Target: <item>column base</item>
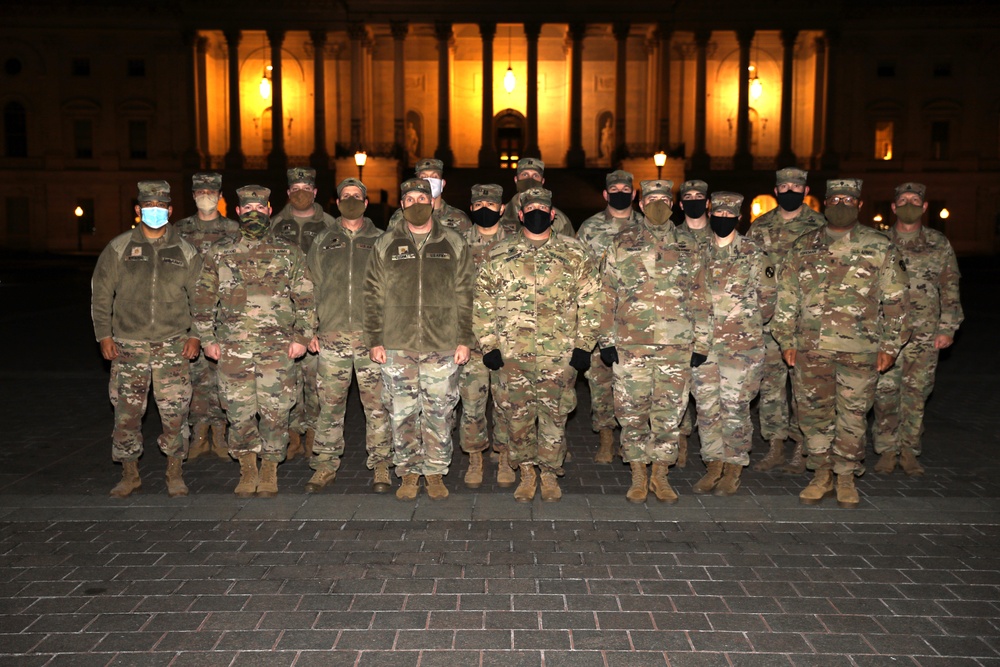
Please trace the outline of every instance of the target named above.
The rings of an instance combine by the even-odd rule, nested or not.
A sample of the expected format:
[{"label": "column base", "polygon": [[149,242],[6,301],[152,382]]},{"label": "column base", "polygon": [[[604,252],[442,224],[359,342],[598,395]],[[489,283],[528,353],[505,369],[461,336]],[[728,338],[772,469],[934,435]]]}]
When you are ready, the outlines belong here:
[{"label": "column base", "polygon": [[451,168],[454,163],[454,155],[450,147],[440,147],[435,150],[434,157],[444,163],[444,167],[446,170]]},{"label": "column base", "polygon": [[478,166],[482,169],[491,169],[499,167],[499,154],[495,150],[483,148],[479,150],[478,159]]},{"label": "column base", "polygon": [[711,159],[709,154],[705,151],[695,151],[691,157],[691,169],[698,172],[705,172],[709,171],[711,164]]},{"label": "column base", "polygon": [[278,152],[272,151],[268,156],[267,161],[268,169],[273,171],[284,172],[287,168],[288,161],[287,160],[287,155],[283,152]]},{"label": "column base", "polygon": [[792,166],[797,165],[797,156],[790,149],[785,151],[779,151],[776,159],[780,169],[784,166]]},{"label": "column base", "polygon": [[567,167],[572,168],[584,168],[586,165],[586,155],[584,149],[581,147],[571,147],[567,152],[566,159]]},{"label": "column base", "polygon": [[753,156],[748,152],[746,153],[738,153],[734,155],[733,162],[735,170],[744,171],[753,170]]},{"label": "column base", "polygon": [[244,167],[244,155],[240,152],[235,152],[231,151],[225,154],[225,165],[227,170],[242,170]]}]

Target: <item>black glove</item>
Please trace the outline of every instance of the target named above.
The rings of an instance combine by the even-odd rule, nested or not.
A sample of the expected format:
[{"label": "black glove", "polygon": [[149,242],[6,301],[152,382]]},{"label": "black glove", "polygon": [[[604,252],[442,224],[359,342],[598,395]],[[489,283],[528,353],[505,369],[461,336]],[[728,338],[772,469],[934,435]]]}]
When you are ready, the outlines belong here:
[{"label": "black glove", "polygon": [[690,365],[693,368],[699,367],[701,365],[707,360],[707,356],[693,351],[691,358]]},{"label": "black glove", "polygon": [[585,372],[591,367],[591,353],[579,348],[574,348],[572,354],[569,365],[580,372]]},{"label": "black glove", "polygon": [[483,355],[483,363],[488,369],[496,371],[500,369],[504,364],[503,358],[499,349],[494,349]]},{"label": "black glove", "polygon": [[612,367],[614,363],[619,363],[619,357],[615,346],[611,346],[609,347],[600,349],[600,357],[605,366]]}]

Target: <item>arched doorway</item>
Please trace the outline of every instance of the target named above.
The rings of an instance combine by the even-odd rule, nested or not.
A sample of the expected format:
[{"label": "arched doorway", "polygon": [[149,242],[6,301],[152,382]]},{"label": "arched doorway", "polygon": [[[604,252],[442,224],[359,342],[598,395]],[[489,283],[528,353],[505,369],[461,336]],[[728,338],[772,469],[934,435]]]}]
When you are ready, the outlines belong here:
[{"label": "arched doorway", "polygon": [[497,114],[494,118],[494,123],[496,144],[499,157],[499,166],[504,169],[515,169],[523,151],[526,129],[526,121],[524,115],[513,109],[506,109]]}]

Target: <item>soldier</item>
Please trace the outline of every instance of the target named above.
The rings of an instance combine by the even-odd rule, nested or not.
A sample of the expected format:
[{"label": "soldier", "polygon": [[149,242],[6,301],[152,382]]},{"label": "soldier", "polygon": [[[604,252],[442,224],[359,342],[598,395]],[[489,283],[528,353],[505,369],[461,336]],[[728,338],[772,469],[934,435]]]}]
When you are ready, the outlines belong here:
[{"label": "soldier", "polygon": [[[538,158],[520,158],[517,164],[515,179],[516,193],[507,204],[501,221],[506,225],[519,225],[519,208],[520,204],[519,195],[529,189],[534,188],[541,188],[544,183],[544,162]],[[568,217],[557,208],[553,208],[556,214],[552,229],[557,233],[568,235],[573,235],[574,231],[572,224]]]},{"label": "soldier", "polygon": [[389,470],[391,455],[388,416],[382,399],[383,387],[380,367],[372,361],[363,335],[364,307],[363,286],[368,259],[381,232],[364,214],[368,203],[366,186],[357,179],[347,178],[337,186],[337,202],[341,215],[334,224],[317,236],[307,256],[307,261],[314,284],[318,318],[318,332],[307,348],[318,355],[318,395],[320,406],[315,443],[309,465],[315,472],[305,487],[306,492],[315,493],[334,480],[345,448],[344,427],[346,404],[353,373],[357,376],[359,391],[366,418],[367,468],[374,470],[373,490],[379,494],[391,490]]},{"label": "soldier", "polygon": [[[769,450],[765,457],[754,465],[754,471],[768,471],[785,463],[785,441],[790,438],[796,442],[795,448],[787,465],[782,468],[785,472],[802,474],[805,470],[802,435],[795,412],[794,392],[789,396],[790,369],[781,358],[781,349],[768,327],[765,334],[766,343],[764,369],[760,387],[759,416],[762,439],[769,441]],[[794,242],[804,234],[818,229],[826,224],[826,219],[804,203],[805,196],[809,194],[806,171],[790,166],[777,171],[774,191],[778,206],[756,218],[747,235],[770,256],[778,274]]]},{"label": "soldier", "polygon": [[[227,409],[229,428],[228,440],[230,455],[240,460],[241,478],[234,491],[237,497],[273,497],[278,493],[277,466],[286,456],[288,414],[295,397],[294,359],[303,356],[316,328],[313,289],[302,251],[296,246],[269,233],[269,189],[255,184],[237,189],[240,236],[224,238],[214,244],[206,256],[195,297],[195,323],[208,358],[218,360],[220,386]],[[257,466],[258,453],[262,460],[259,472]]]},{"label": "soldier", "polygon": [[[217,364],[200,355],[191,364],[192,396],[188,420],[192,433],[192,441],[188,454],[189,461],[211,450],[220,458],[230,460],[225,439],[226,417],[220,401],[217,373]],[[222,175],[214,172],[197,172],[192,177],[192,190],[198,213],[172,224],[179,235],[198,249],[199,253],[204,256],[212,244],[220,238],[239,235],[238,223],[221,215],[218,208],[221,195]],[[211,427],[211,444],[208,436]]]},{"label": "soldier", "polygon": [[[315,169],[296,167],[287,170],[288,193],[288,203],[272,220],[272,235],[300,248],[303,255],[307,255],[316,237],[334,224],[334,218],[323,210],[315,201],[317,193]],[[309,352],[295,363],[296,375],[296,398],[290,414],[288,461],[300,454],[310,457],[315,439],[315,426],[319,411],[319,403],[317,391],[318,355]],[[305,433],[305,443],[301,440]]]},{"label": "soldier", "polygon": [[[462,367],[460,379],[460,393],[462,404],[462,414],[460,424],[461,449],[469,455],[470,459],[464,482],[468,488],[479,488],[483,478],[483,452],[489,448],[487,418],[487,403],[491,390],[494,396],[493,419],[494,448],[498,453],[497,484],[502,488],[511,487],[517,480],[510,465],[505,422],[496,399],[498,395],[498,373],[485,367],[482,362],[483,351],[477,344],[471,351],[470,362]],[[463,234],[470,248],[476,273],[481,271],[493,247],[516,232],[516,226],[501,224],[500,219],[504,209],[502,186],[494,184],[475,184],[471,192],[471,218],[475,226]]]},{"label": "soldier", "polygon": [[828,224],[797,239],[780,270],[778,305],[770,327],[782,350],[782,356],[794,374],[793,385],[810,468],[815,471],[814,478],[799,496],[801,504],[813,505],[835,492],[839,507],[854,508],[860,503],[853,476],[862,473],[867,412],[872,408],[878,374],[889,369],[906,340],[905,323],[908,278],[901,254],[884,235],[858,223],[861,204],[861,179],[828,180],[825,215]]},{"label": "soldier", "polygon": [[385,404],[390,414],[396,475],[403,477],[395,496],[402,500],[414,500],[419,492],[419,478],[424,475],[428,497],[435,500],[449,496],[442,477],[447,474],[452,455],[451,416],[459,398],[458,367],[466,363],[475,342],[472,332],[472,301],[473,279],[471,252],[460,234],[433,219],[431,185],[424,179],[409,179],[401,185],[403,217],[378,239],[367,267],[364,294],[365,301],[364,326],[372,360],[382,365]]},{"label": "soldier", "polygon": [[873,469],[880,474],[891,474],[898,462],[907,476],[921,476],[925,469],[916,461],[921,451],[924,406],[933,388],[939,351],[952,345],[956,331],[964,318],[959,295],[959,271],[955,254],[944,234],[921,225],[921,218],[927,209],[925,185],[910,182],[897,186],[891,208],[897,219],[889,238],[903,254],[910,280],[908,293],[910,306],[907,316],[912,335],[893,367],[879,377],[876,389],[875,406],[874,447],[880,458]]},{"label": "soldier", "polygon": [[[679,498],[667,480],[670,465],[677,461],[680,422],[687,405],[690,388],[690,369],[706,361],[710,343],[710,304],[704,269],[704,255],[689,232],[670,223],[673,183],[668,180],[642,181],[643,222],[619,232],[605,254],[601,281],[610,304],[600,340],[602,361],[613,369],[615,412],[621,427],[622,458],[631,465],[632,483],[625,497],[632,502],[644,502],[650,489],[660,501],[674,503]],[[652,476],[647,477],[647,464],[653,462]]]},{"label": "soldier", "polygon": [[[469,231],[473,225],[469,218],[463,211],[448,204],[442,197],[443,189],[447,182],[443,179],[444,167],[443,161],[431,158],[426,158],[417,162],[415,166],[415,177],[426,180],[431,184],[432,196],[433,218],[441,225],[454,229],[463,234]],[[397,224],[403,215],[401,209],[395,211],[390,219],[389,226],[391,227]]]},{"label": "soldier", "polygon": [[[625,228],[640,223],[643,216],[632,206],[636,194],[633,187],[633,174],[617,169],[606,176],[606,184],[603,195],[608,207],[584,221],[578,230],[577,237],[590,250],[593,261],[598,267],[605,251],[610,244],[612,237]],[[590,389],[592,420],[592,429],[600,435],[600,446],[593,460],[599,463],[611,463],[613,459],[614,429],[618,426],[614,416],[613,381],[611,369],[600,362],[599,350],[595,349],[587,377]]]},{"label": "soldier", "polygon": [[513,494],[516,501],[529,502],[534,498],[538,482],[535,467],[540,469],[542,501],[557,501],[563,496],[557,481],[566,454],[565,423],[577,400],[573,388],[578,373],[588,369],[603,309],[596,265],[585,245],[574,238],[552,233],[551,226],[555,217],[550,191],[536,187],[520,194],[519,218],[522,224],[521,232],[494,246],[476,281],[475,328],[483,354],[483,364],[499,373],[502,413],[507,423],[511,464],[520,467],[520,483]]},{"label": "soldier", "polygon": [[755,243],[736,232],[744,196],[731,192],[716,192],[711,194],[711,214],[710,227],[714,237],[708,250],[709,256],[706,275],[711,294],[713,317],[713,333],[711,351],[706,362],[693,370],[693,393],[698,403],[698,416],[702,458],[708,471],[691,489],[697,494],[713,493],[718,496],[731,496],[739,489],[742,470],[749,462],[753,433],[749,405],[759,389],[764,355],[764,325],[773,315],[776,299],[776,276],[771,260]]},{"label": "soldier", "polygon": [[169,497],[186,496],[189,491],[182,478],[182,463],[188,448],[187,412],[191,398],[190,363],[200,353],[200,341],[191,331],[191,302],[202,261],[195,247],[183,240],[167,220],[172,212],[169,183],[161,180],[139,181],[136,213],[141,219],[141,225],[114,238],[99,256],[92,280],[92,316],[95,333],[103,357],[111,362],[109,392],[115,415],[112,452],[113,460],[122,463],[122,478],[109,494],[122,499],[142,487],[137,462],[143,452],[142,421],[151,384],[164,431],[157,440],[161,451],[168,456],[166,478]]}]

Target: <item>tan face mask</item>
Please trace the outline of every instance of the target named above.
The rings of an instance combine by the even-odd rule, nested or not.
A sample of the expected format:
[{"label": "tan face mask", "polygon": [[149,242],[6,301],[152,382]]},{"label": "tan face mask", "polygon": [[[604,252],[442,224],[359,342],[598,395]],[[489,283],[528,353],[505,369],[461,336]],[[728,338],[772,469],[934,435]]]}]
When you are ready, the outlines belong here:
[{"label": "tan face mask", "polygon": [[644,210],[644,215],[646,219],[650,224],[658,226],[663,224],[668,221],[671,215],[671,208],[668,202],[661,200],[654,200],[645,205]]},{"label": "tan face mask", "polygon": [[340,200],[338,206],[342,216],[347,220],[357,220],[364,214],[366,207],[364,200],[359,199],[352,197],[348,197]]},{"label": "tan face mask", "polygon": [[312,191],[302,190],[295,190],[289,196],[289,200],[293,207],[298,210],[304,210],[312,206],[315,196]]},{"label": "tan face mask", "polygon": [[432,211],[432,205],[428,203],[415,203],[402,210],[404,219],[409,223],[415,226],[421,226],[427,222],[431,215]]}]

